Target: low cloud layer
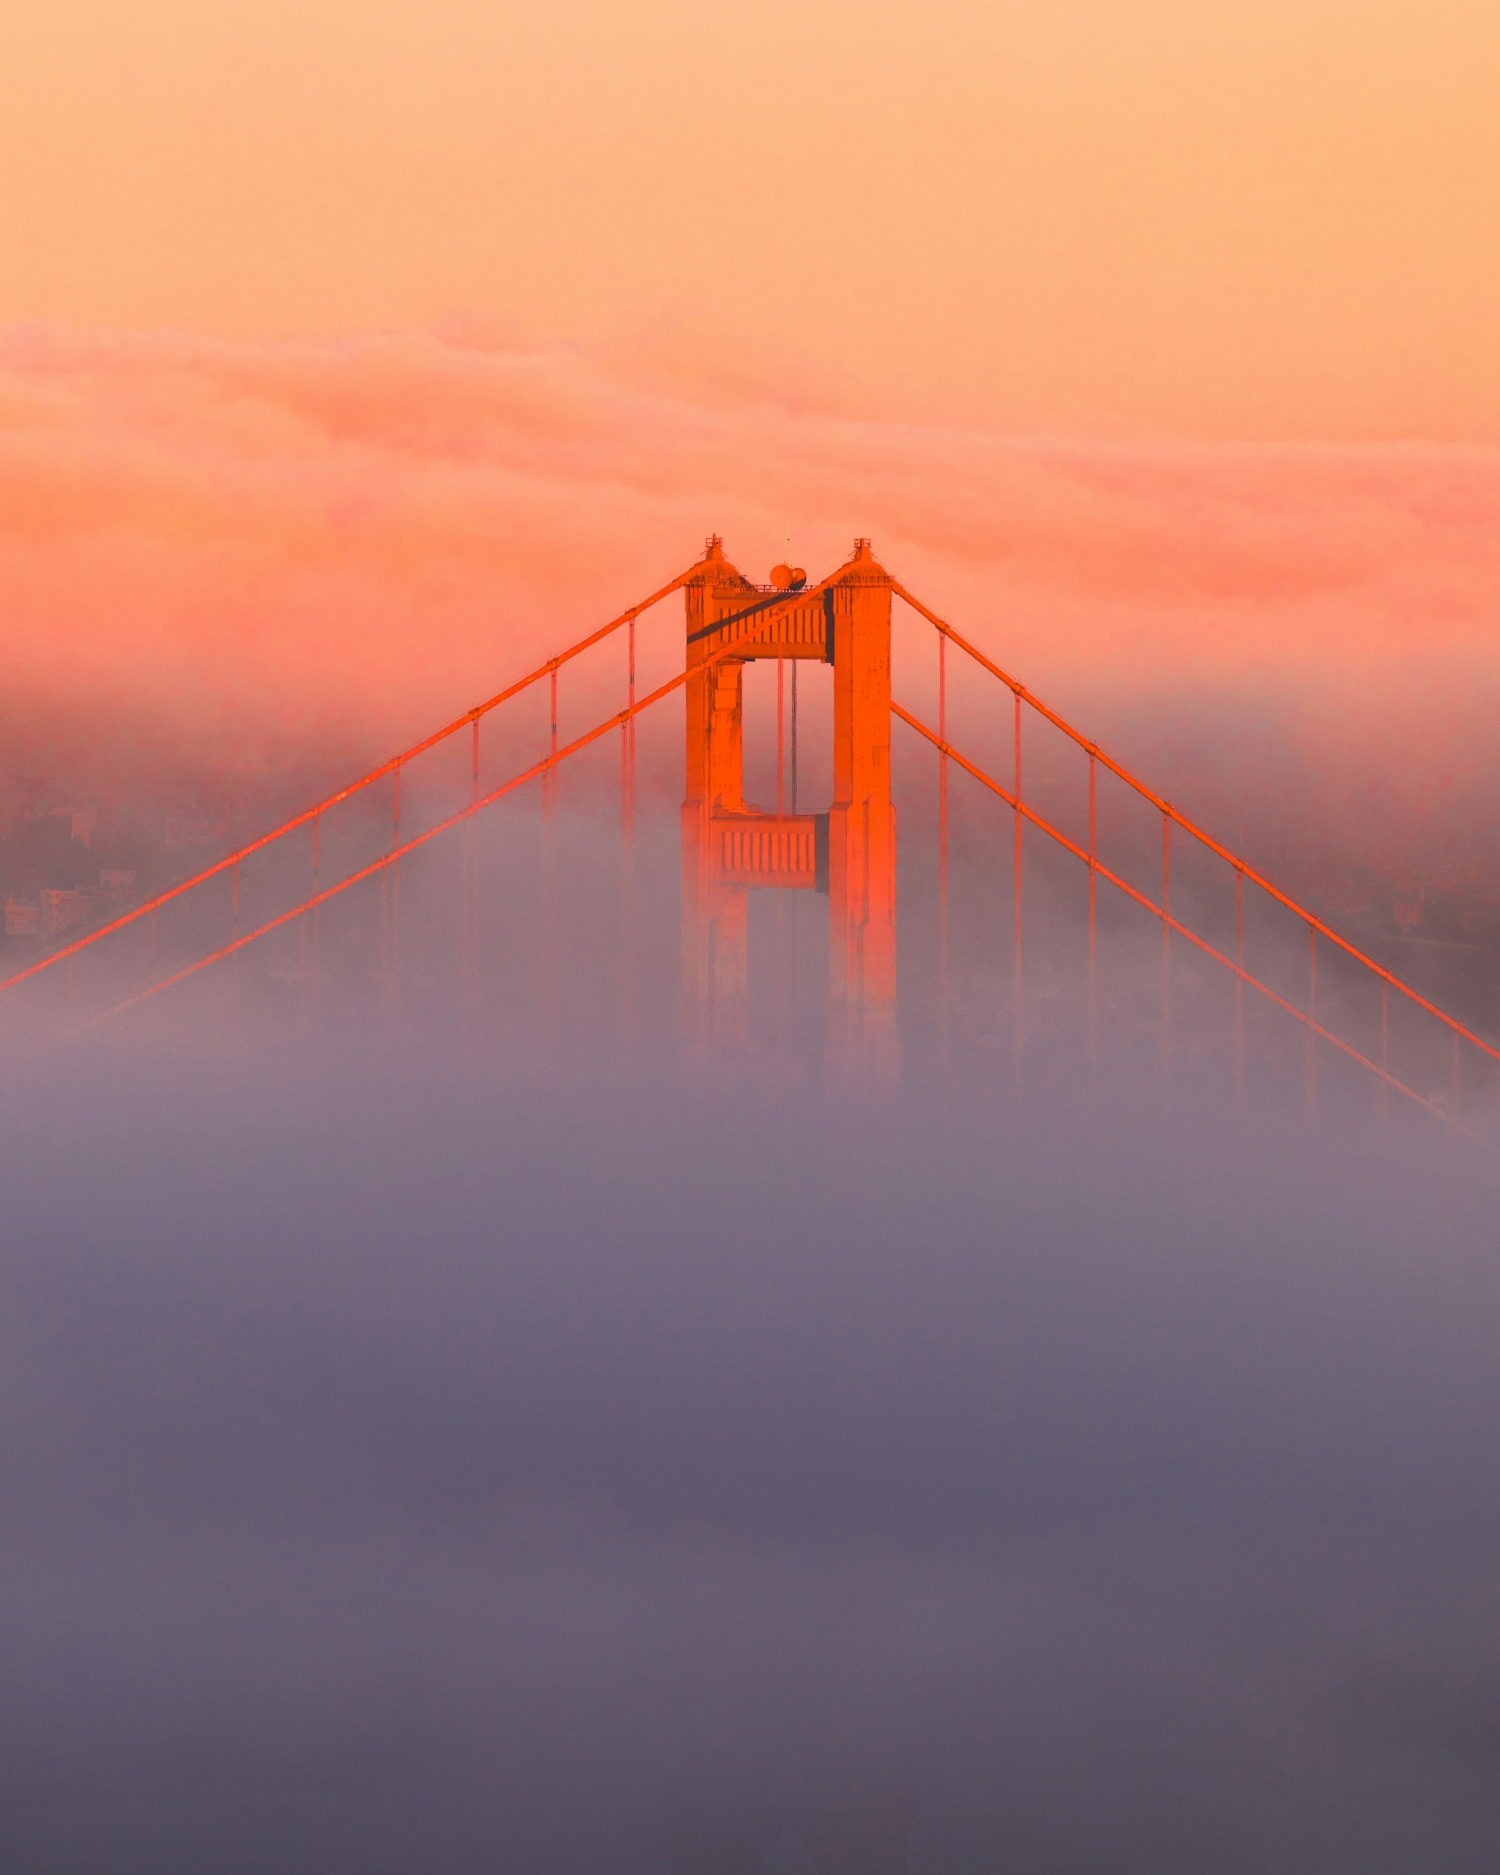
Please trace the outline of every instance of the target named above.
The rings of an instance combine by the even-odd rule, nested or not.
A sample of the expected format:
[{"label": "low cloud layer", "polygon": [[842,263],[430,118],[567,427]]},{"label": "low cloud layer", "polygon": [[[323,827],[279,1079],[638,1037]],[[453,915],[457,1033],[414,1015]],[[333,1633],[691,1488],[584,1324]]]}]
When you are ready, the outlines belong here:
[{"label": "low cloud layer", "polygon": [[97,1052],[58,1060],[6,1095],[7,1242],[0,1269],[9,1700],[0,1727],[0,1839],[7,1868],[464,1869],[940,1875],[978,1866],[1329,1871],[1491,1868],[1499,1643],[1489,1567],[1499,1514],[1487,1432],[1495,1413],[1492,1205],[1480,1162],[1421,1123],[1373,1131],[1367,1089],[1330,1089],[1307,1129],[1277,1102],[1238,1116],[1218,1075],[1167,1093],[1143,1053],[1081,1083],[1059,1057],[1036,1057],[1018,1101],[1004,1072],[867,1106],[736,1078],[646,1074],[596,1051],[582,1077],[411,1029],[301,1052]]},{"label": "low cloud layer", "polygon": [[1462,671],[1492,671],[1500,526],[1500,452],[1415,445],[1244,447],[1007,437],[979,430],[868,423],[780,397],[774,377],[729,388],[655,362],[648,373],[574,352],[486,349],[413,333],[314,345],[239,345],[201,338],[22,327],[0,342],[0,570],[13,679],[41,701],[109,696],[116,704],[294,726],[359,718],[395,731],[460,707],[569,634],[645,594],[696,556],[709,530],[758,578],[786,547],[812,569],[838,563],[855,533],[871,534],[888,565],[1040,688],[1103,679],[1135,689],[1209,682],[1266,690],[1335,677],[1358,703],[1396,672],[1440,693]]}]

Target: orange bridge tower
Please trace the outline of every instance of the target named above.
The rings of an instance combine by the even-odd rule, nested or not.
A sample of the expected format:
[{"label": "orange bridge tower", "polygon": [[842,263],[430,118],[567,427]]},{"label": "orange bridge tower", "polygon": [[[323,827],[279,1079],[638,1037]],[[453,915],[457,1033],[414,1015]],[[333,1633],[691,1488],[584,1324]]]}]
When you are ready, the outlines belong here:
[{"label": "orange bridge tower", "polygon": [[[783,589],[755,586],[727,561],[716,535],[686,588],[686,796],[682,810],[682,950],[685,1012],[695,1032],[737,1042],[747,1035],[748,893],[758,889],[817,890],[829,896],[830,1040],[853,1059],[882,1060],[894,1052],[896,969],[896,827],[890,773],[892,581],[861,538],[843,568],[815,586]],[[765,813],[743,797],[743,666],[753,659],[810,659],[830,663],[834,674],[833,793],[826,814]]]}]

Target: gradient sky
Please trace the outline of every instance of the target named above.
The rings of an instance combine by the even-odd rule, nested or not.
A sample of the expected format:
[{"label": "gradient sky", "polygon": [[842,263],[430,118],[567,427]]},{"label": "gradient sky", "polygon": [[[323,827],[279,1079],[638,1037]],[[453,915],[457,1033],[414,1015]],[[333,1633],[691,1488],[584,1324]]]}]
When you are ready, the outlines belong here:
[{"label": "gradient sky", "polygon": [[1399,719],[1404,782],[1437,786],[1437,766],[1482,759],[1461,714],[1490,708],[1500,541],[1500,14],[1477,1],[1053,0],[1048,4],[691,8],[676,0],[635,5],[314,0],[15,0],[0,18],[0,608],[12,714],[61,750],[60,711],[97,747],[99,719],[304,738],[315,725],[385,748],[424,731],[682,568],[713,530],[754,577],[786,552],[817,572],[868,533],[890,567],[1041,692],[1080,712],[1103,685],[1137,694],[1196,688],[1337,718],[1340,752],[1385,765]]},{"label": "gradient sky", "polygon": [[253,339],[443,325],[533,343],[575,340],[673,380],[757,384],[869,414],[1244,436],[1500,436],[1500,14],[1484,0],[936,0],[936,4],[691,6],[684,1],[232,0],[11,0],[0,26],[0,311],[10,318],[179,327]]}]

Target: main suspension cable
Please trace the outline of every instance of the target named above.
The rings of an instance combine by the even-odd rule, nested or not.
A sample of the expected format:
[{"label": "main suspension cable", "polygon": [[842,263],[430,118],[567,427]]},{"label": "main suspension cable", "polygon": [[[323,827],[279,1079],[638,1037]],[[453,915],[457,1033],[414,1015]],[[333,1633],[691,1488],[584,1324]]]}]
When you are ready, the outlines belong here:
[{"label": "main suspension cable", "polygon": [[1025,701],[1066,736],[1214,854],[1374,974],[1499,1063],[1500,1051],[1420,994],[1279,888],[1200,828],[1041,701],[893,579],[891,590],[1015,694],[1017,702]]},{"label": "main suspension cable", "polygon": [[1080,846],[893,700],[891,711],[1012,808],[1089,867],[1092,873],[1106,880],[1162,921],[1164,931],[1176,932],[1301,1023],[1315,1036],[1325,1040],[1401,1093],[1471,1139],[1476,1138],[1437,1103],[1426,1098],[1292,1004],[1207,941],[1172,917],[1169,911],[1135,888]]},{"label": "main suspension cable", "polygon": [[304,810],[177,885],[0,982],[1,994],[143,917],[153,916],[161,907],[225,871],[237,868],[241,861],[340,804],[387,775],[398,774],[401,766],[463,729],[550,674],[554,677],[557,669],[680,589],[699,570],[700,561],[650,596],[441,729],[389,759],[350,784]]}]

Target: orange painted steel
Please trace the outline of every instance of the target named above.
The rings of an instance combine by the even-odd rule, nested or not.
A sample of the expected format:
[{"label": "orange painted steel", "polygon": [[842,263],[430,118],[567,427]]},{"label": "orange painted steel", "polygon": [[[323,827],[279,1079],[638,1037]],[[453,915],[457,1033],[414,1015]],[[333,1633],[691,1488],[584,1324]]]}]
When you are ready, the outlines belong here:
[{"label": "orange painted steel", "polygon": [[798,664],[793,660],[791,676],[790,717],[790,798],[791,812],[795,815],[798,810],[799,777]]},{"label": "orange painted steel", "polygon": [[1021,699],[1018,693],[1015,702],[1014,741],[1014,804],[1016,808],[1014,847],[1014,960],[1013,999],[1013,1065],[1019,1086],[1024,1038],[1023,923],[1023,818],[1021,810],[1022,778],[1022,730]]},{"label": "orange painted steel", "polygon": [[[427,830],[338,882],[172,975],[154,983],[83,1025],[90,1029],[129,1011],[154,995],[181,982],[213,964],[237,954],[249,944],[321,906],[358,883],[384,872],[410,853],[538,777],[546,777],[563,762],[615,729],[629,724],[663,698],[685,685],[693,672],[684,670],[626,709],[614,715],[580,737]],[[711,652],[694,670],[736,654],[737,640]]]},{"label": "orange painted steel", "polygon": [[694,565],[647,598],[449,724],[379,765],[352,783],[301,812],[160,895],[0,982],[0,994],[180,897],[321,815],[450,737],[556,670],[680,589],[697,569]]},{"label": "orange painted steel", "polygon": [[[889,792],[891,579],[861,536],[848,559],[815,585],[766,594],[726,558],[715,535],[685,590],[688,681],[685,716],[685,797],[681,808],[682,1014],[695,1033],[737,1046],[748,1039],[749,890],[764,886],[827,891],[829,902],[829,998],[835,1053],[882,1062],[894,1061],[896,976],[896,820]],[[770,817],[744,798],[744,665],[757,659],[794,660],[793,814]],[[804,658],[827,663],[832,672],[832,797],[815,844],[796,812],[795,670]],[[703,654],[709,645],[733,654],[710,671]]]},{"label": "orange painted steel", "polygon": [[776,812],[779,817],[785,813],[784,794],[784,691],[785,659],[777,658],[776,664]]},{"label": "orange painted steel", "polygon": [[[1022,954],[1022,873],[1023,859],[1022,836],[1023,821],[1018,811],[1015,824],[1015,935],[1017,980],[1019,984]],[[1014,797],[1018,810],[1022,794],[1022,736],[1021,699],[1017,695],[1014,728],[1014,768],[1015,774]]]},{"label": "orange painted steel", "polygon": [[[949,859],[949,779],[946,756],[939,755],[939,836],[938,859],[939,899],[939,961],[941,1044],[945,1057],[949,1046],[950,1008]],[[946,736],[947,697],[946,668],[946,639],[940,632],[937,636],[938,658],[938,715],[940,736]]]},{"label": "orange painted steel", "polygon": [[[621,726],[621,832],[620,903],[619,1015],[623,1034],[628,1037],[633,1033],[635,1000],[635,724],[633,716]],[[633,618],[628,625],[626,667],[626,709],[634,709],[636,682],[636,622]]]},{"label": "orange painted steel", "polygon": [[[633,719],[621,726],[621,784],[622,836],[628,857],[633,853],[635,800],[635,765],[634,724]],[[631,708],[635,700],[636,665],[635,622],[632,618],[628,628],[626,708]]]},{"label": "orange painted steel", "polygon": [[[392,865],[389,872],[390,892],[390,966],[392,987],[399,993],[401,969],[400,896],[400,876],[399,861]],[[392,843],[393,851],[400,845],[400,804],[401,768],[398,763],[393,775],[393,810]]]},{"label": "orange painted steel", "polygon": [[1091,1058],[1096,1057],[1098,1037],[1097,1006],[1096,903],[1097,868],[1096,781],[1096,760],[1091,754],[1089,761],[1088,800],[1089,834],[1088,862],[1089,866],[1088,899],[1088,1003],[1089,1045]]},{"label": "orange painted steel", "polygon": [[1164,1060],[1169,1062],[1171,1055],[1171,965],[1170,940],[1172,925],[1170,914],[1170,838],[1171,818],[1163,815],[1163,876],[1162,1027],[1161,1043]]},{"label": "orange painted steel", "polygon": [[[1317,1079],[1317,1067],[1315,1051],[1309,1038],[1305,1067],[1305,1101],[1310,1112],[1316,1106]],[[1309,1014],[1315,1021],[1317,1013],[1317,978],[1316,931],[1309,927]],[[1454,1046],[1456,1050],[1458,1037],[1454,1036]]]},{"label": "orange painted steel", "polygon": [[893,579],[892,591],[1014,693],[1019,704],[1022,700],[1195,839],[1344,952],[1499,1063],[1500,1051],[1420,994],[1357,947],[1193,823],[1041,701]]},{"label": "orange painted steel", "polygon": [[[1471,1138],[1475,1137],[1450,1117],[1441,1106],[1424,1097],[1289,1002],[1197,934],[1174,919],[1165,910],[1094,857],[1092,869],[1177,933],[1307,1028],[1315,1036],[1326,1041],[1435,1116]],[[893,700],[892,712],[1029,821],[1086,865],[1090,864],[1090,853],[1019,800],[999,783]]]},{"label": "orange painted steel", "polygon": [[[778,662],[777,801],[775,822],[735,800],[741,816],[755,814],[763,837],[753,853],[737,826],[718,827],[722,842],[734,834],[734,881],[765,882],[764,845],[784,883],[805,883],[807,833],[798,814],[797,660],[822,657],[835,666],[835,819],[848,818],[848,856],[834,853],[835,901],[856,924],[868,923],[875,900],[891,899],[890,942],[874,960],[875,1000],[894,1006],[894,812],[889,808],[888,757],[891,712],[936,745],[940,756],[940,861],[945,1002],[947,934],[947,762],[954,759],[1015,810],[1015,951],[1018,1061],[1021,1037],[1023,824],[1029,820],[1089,866],[1090,1012],[1094,1017],[1095,881],[1101,875],[1163,920],[1164,1019],[1170,1020],[1170,944],[1174,931],[1230,969],[1235,977],[1236,1080],[1243,1073],[1242,990],[1247,982],[1307,1027],[1309,1046],[1319,1036],[1455,1127],[1451,1116],[1388,1073],[1388,993],[1391,986],[1451,1031],[1499,1062],[1500,1050],[1423,997],[1226,849],[1058,716],[880,568],[861,538],[852,559],[812,587],[758,598],[693,630],[693,593],[721,547],[716,536],[705,556],[662,588],[435,733],[175,887],[0,982],[1,992],[66,959],[92,944],[143,917],[150,917],[153,970],[158,910],[226,870],[230,877],[231,942],[109,1011],[103,1020],[237,952],[269,932],[311,912],[315,963],[320,905],[364,879],[381,875],[383,972],[387,942],[399,971],[399,861],[411,851],[540,775],[544,783],[544,811],[555,814],[558,765],[617,726],[622,732],[622,831],[629,845],[635,826],[635,717],[677,689],[719,664],[773,656]],[[947,739],[946,643],[951,640],[1015,695],[1015,786],[1013,795],[952,749]],[[1025,701],[1089,755],[1089,837],[1086,851],[1023,803],[1021,705]],[[1163,814],[1163,900],[1159,908],[1098,861],[1094,777],[1099,762]],[[1235,870],[1237,957],[1232,961],[1172,917],[1170,906],[1170,831],[1174,822]],[[1246,878],[1308,925],[1310,1006],[1304,1014],[1244,969],[1243,890]],[[629,627],[627,707],[590,732],[558,748],[558,669],[624,625]],[[1382,1033],[1378,1066],[1317,1023],[1316,942],[1319,932],[1381,981]],[[467,725],[473,736],[472,799],[467,807],[403,845],[400,837],[401,767]],[[545,759],[481,798],[478,768],[479,719],[546,676],[550,678],[550,742]],[[322,814],[389,773],[393,783],[391,851],[328,889],[320,889]],[[239,930],[239,870],[242,860],[311,823],[314,893],[297,906],[242,936]],[[939,731],[935,734],[889,698],[889,603],[899,597],[937,629],[939,649]],[[640,615],[684,587],[689,600],[689,666],[638,703],[635,699],[635,624]],[[791,815],[782,811],[782,658],[792,658]],[[842,944],[864,997],[864,934],[850,929]],[[840,782],[879,767],[885,782],[874,791]],[[890,820],[889,839],[871,824],[871,801],[879,794]],[[889,844],[889,876],[875,879],[872,859]],[[859,609],[866,601],[883,611],[883,633]],[[734,575],[746,595],[763,592]],[[851,662],[851,646],[870,644]]]},{"label": "orange painted steel", "polygon": [[[1236,977],[1234,1048],[1235,1077],[1237,1098],[1243,1096],[1244,1044],[1243,1020],[1244,934],[1243,896],[1244,873],[1236,870]],[[1387,986],[1382,984],[1382,1007],[1384,1007],[1388,992]]]}]

